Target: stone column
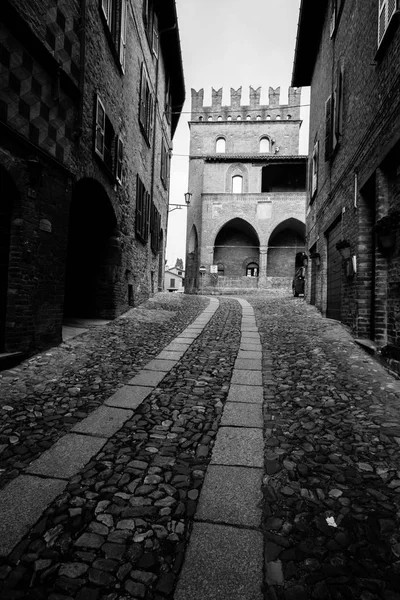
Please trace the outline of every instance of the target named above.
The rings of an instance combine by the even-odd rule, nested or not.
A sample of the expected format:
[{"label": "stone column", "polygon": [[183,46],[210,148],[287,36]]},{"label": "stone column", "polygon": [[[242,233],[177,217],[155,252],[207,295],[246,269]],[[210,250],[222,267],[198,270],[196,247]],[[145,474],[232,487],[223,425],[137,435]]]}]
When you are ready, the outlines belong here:
[{"label": "stone column", "polygon": [[267,260],[268,246],[260,246],[259,259],[259,276],[258,287],[262,289],[267,287]]}]

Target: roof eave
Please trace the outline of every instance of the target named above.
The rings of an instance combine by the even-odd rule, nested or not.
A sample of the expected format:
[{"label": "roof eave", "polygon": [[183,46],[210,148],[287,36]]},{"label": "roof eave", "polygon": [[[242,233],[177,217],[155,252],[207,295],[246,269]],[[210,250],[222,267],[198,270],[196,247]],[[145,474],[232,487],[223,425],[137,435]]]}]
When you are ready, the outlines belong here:
[{"label": "roof eave", "polygon": [[312,77],[317,56],[327,7],[327,0],[320,0],[317,3],[312,0],[301,0],[297,32],[291,85],[294,87],[302,87],[311,85]]}]

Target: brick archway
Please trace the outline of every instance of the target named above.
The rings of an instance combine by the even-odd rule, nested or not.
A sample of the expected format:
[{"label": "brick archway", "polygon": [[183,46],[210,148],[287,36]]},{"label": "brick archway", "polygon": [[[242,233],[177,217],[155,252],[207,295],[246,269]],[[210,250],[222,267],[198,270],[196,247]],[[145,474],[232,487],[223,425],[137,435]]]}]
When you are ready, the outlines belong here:
[{"label": "brick archway", "polygon": [[294,218],[290,218],[281,222],[271,233],[268,244],[267,273],[267,277],[293,277],[296,267],[296,254],[305,251],[305,224],[299,220]]},{"label": "brick archway", "polygon": [[224,275],[230,277],[241,277],[246,275],[246,265],[253,262],[259,264],[259,239],[257,233],[250,223],[240,218],[236,218],[229,221],[223,225],[216,236],[214,244],[214,264],[224,264]]},{"label": "brick archway", "polygon": [[111,203],[101,184],[92,179],[83,179],[76,184],[71,201],[69,222],[64,301],[64,317],[113,318],[115,315],[115,301],[114,276],[120,262],[120,250],[116,233],[117,220]]}]

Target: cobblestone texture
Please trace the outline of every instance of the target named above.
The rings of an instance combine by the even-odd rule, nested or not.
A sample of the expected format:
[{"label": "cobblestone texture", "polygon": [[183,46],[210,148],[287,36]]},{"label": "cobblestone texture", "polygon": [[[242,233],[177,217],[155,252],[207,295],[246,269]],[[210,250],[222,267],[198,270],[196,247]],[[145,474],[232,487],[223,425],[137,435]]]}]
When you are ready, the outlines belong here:
[{"label": "cobblestone texture", "polygon": [[[359,347],[341,324],[323,318],[302,300],[273,294],[246,298],[254,308],[263,348],[264,440],[263,513],[265,600],[400,600],[400,383]],[[9,557],[0,561],[0,597],[5,600],[172,600],[206,471],[230,385],[240,338],[240,307],[236,300],[221,297],[219,309],[192,346],[118,433],[111,437],[97,456],[69,481],[66,491],[54,501]],[[51,352],[53,361],[36,357],[34,366],[43,360],[42,375],[50,368],[51,387],[68,375],[93,384],[99,367],[104,377],[104,389],[84,392],[97,398],[109,396],[198,314],[202,299],[188,296],[178,302],[176,315],[164,322],[167,311],[152,311],[159,323],[112,324],[78,339],[69,352],[63,346]],[[4,375],[17,411],[19,391],[29,387],[29,366]],[[54,415],[66,397],[79,400],[82,396],[53,395],[33,389],[38,384],[39,374],[28,394],[53,402]],[[134,331],[137,353],[124,362]],[[65,367],[65,353],[72,352],[79,357]],[[53,425],[42,421],[43,437]],[[117,338],[118,331],[124,331],[123,341]],[[84,362],[86,346],[91,357]]]},{"label": "cobblestone texture", "polygon": [[266,598],[285,600],[313,599],[318,600],[398,600],[400,596],[400,393],[400,385],[383,368],[356,346],[343,326],[323,318],[302,300],[284,299],[256,300],[248,298],[255,310],[264,352],[263,374],[266,403],[265,422],[266,431],[263,528],[265,532]]},{"label": "cobblestone texture", "polygon": [[207,299],[171,294],[157,294],[154,299],[148,301],[106,326],[93,329],[29,360],[14,369],[0,372],[0,489],[46,449],[107,399],[120,385],[124,384],[133,376],[154,356],[189,324],[207,306]]},{"label": "cobblestone texture", "polygon": [[172,598],[177,576],[181,566],[197,502],[227,394],[240,339],[240,305],[234,300],[221,300],[220,307],[204,331],[189,349],[182,360],[140,406],[131,420],[107,442],[102,451],[78,474],[70,480],[65,492],[46,510],[41,519],[0,568],[0,580],[4,578],[4,586],[0,593],[2,599],[63,600],[74,598],[81,600],[144,598],[154,600]]}]

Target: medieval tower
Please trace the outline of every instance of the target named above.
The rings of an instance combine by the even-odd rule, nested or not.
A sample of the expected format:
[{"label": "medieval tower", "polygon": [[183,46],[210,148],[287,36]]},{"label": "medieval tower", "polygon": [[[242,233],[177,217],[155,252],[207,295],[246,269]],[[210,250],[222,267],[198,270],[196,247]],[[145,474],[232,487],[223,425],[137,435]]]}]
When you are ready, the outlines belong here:
[{"label": "medieval tower", "polygon": [[203,106],[204,90],[192,91],[192,103],[190,129],[189,190],[192,194],[187,221],[187,247],[185,287],[187,292],[196,293],[201,287],[209,293],[262,289],[278,286],[289,286],[305,244],[306,156],[299,156],[300,106],[301,88],[289,88],[288,105],[280,105],[280,89],[269,88],[269,105],[260,105],[261,88],[250,88],[250,106],[241,105],[241,88],[231,91],[231,105],[222,107],[222,90],[212,90],[212,106]]}]

